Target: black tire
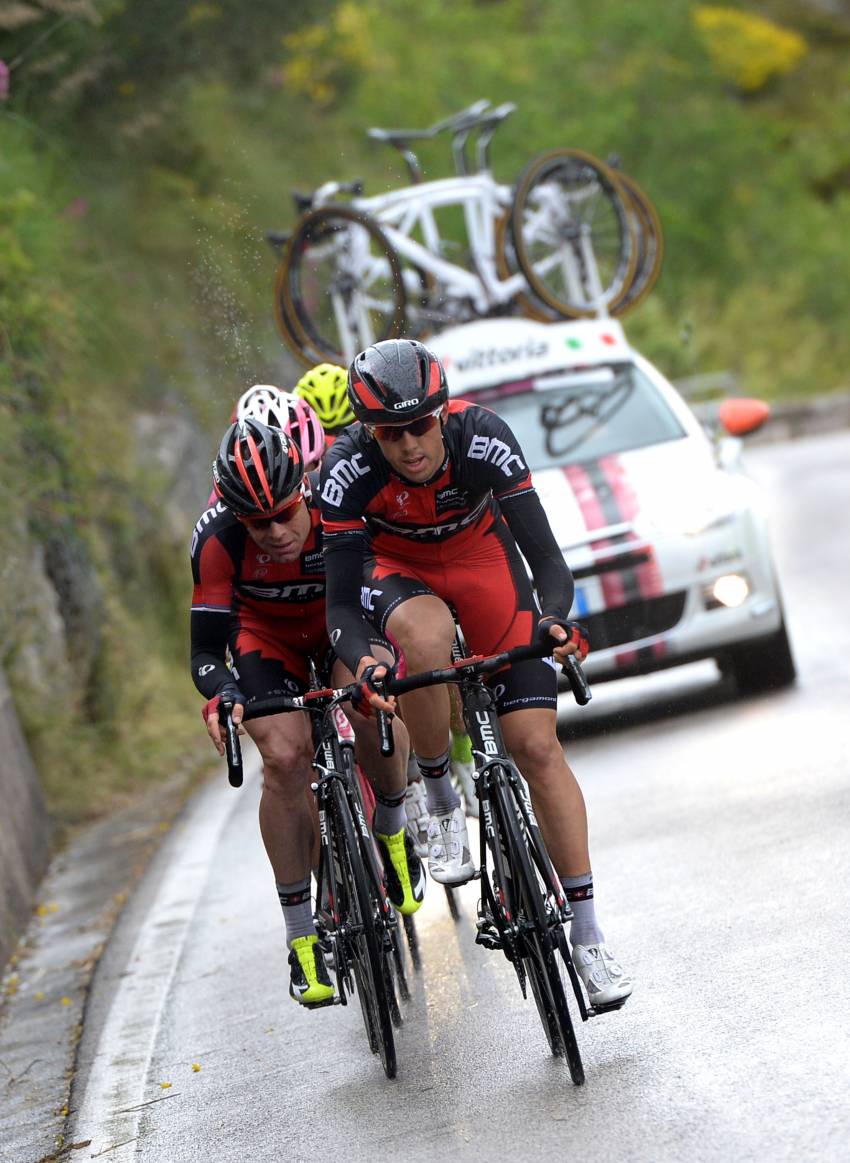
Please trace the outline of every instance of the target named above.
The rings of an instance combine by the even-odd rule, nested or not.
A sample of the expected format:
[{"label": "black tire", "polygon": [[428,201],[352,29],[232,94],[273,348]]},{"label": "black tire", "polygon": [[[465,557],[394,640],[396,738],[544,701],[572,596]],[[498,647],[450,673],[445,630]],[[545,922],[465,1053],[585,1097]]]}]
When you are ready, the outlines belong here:
[{"label": "black tire", "polygon": [[385,954],[382,927],[377,918],[380,902],[372,890],[345,791],[335,779],[332,786],[333,806],[346,921],[357,932],[349,938],[355,979],[370,1048],[379,1054],[387,1078],[395,1078],[397,1070],[391,1007],[395,1000],[389,996],[392,989],[391,975]]},{"label": "black tire", "polygon": [[282,334],[291,333],[304,355],[319,353],[324,361],[347,365],[356,353],[372,343],[401,335],[405,325],[406,299],[400,260],[376,221],[346,206],[328,206],[306,212],[296,225],[279,268],[275,288],[276,315]]},{"label": "black tire", "polygon": [[460,913],[455,890],[451,885],[444,885],[446,900],[449,912],[452,919],[457,923],[460,919]]},{"label": "black tire", "polygon": [[557,942],[546,910],[544,893],[521,827],[522,814],[505,776],[494,777],[491,792],[511,874],[514,902],[521,931],[520,952],[552,1054],[566,1057],[572,1080],[577,1086],[584,1083],[585,1075],[564,988],[564,981],[558,965]]},{"label": "black tire", "polygon": [[[630,289],[638,257],[633,221],[629,216],[626,196],[615,173],[600,160],[582,151],[559,149],[537,156],[524,170],[517,183],[511,211],[511,235],[517,263],[536,299],[563,318],[598,316],[600,307],[611,313]],[[601,304],[594,293],[593,276],[583,250],[588,242],[598,274]]]},{"label": "black tire", "polygon": [[628,174],[617,172],[618,179],[627,197],[627,210],[633,216],[637,246],[637,262],[630,286],[626,294],[612,312],[619,317],[639,305],[654,287],[660,274],[664,252],[664,241],[660,220],[654,205],[640,186]]},{"label": "black tire", "polygon": [[735,647],[729,651],[729,658],[725,668],[731,671],[734,676],[739,694],[748,695],[780,690],[792,685],[796,678],[796,668],[786,624],[783,618],[779,628],[772,634]]},{"label": "black tire", "polygon": [[416,926],[413,916],[408,915],[404,915],[402,919],[405,935],[413,969],[418,972],[421,968],[421,954]]}]

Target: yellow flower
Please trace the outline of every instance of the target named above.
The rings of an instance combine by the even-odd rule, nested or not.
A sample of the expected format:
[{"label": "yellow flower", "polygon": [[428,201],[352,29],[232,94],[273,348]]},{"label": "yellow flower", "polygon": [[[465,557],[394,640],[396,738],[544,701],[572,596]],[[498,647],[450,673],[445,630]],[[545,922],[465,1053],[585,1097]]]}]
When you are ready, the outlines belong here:
[{"label": "yellow flower", "polygon": [[728,7],[703,5],[696,8],[694,18],[710,58],[718,72],[743,92],[756,92],[775,76],[783,75],[793,70],[807,51],[806,41],[796,33],[782,27],[763,17]]}]

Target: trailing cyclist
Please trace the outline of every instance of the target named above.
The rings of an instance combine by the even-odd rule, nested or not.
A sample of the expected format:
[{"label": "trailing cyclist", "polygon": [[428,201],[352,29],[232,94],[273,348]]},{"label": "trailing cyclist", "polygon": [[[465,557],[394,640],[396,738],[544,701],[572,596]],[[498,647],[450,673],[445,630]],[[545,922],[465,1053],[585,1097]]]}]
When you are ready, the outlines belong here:
[{"label": "trailing cyclist", "polygon": [[[320,519],[298,444],[283,431],[248,416],[228,427],[213,466],[216,502],[203,513],[195,528],[191,551],[194,586],[191,619],[191,666],[194,683],[207,700],[204,710],[207,731],[220,754],[224,751],[218,709],[222,696],[234,704],[233,723],[240,723],[245,704],[275,691],[299,694],[308,688],[309,658],[327,661],[335,687],[354,680],[341,661],[332,655],[325,625],[325,582]],[[261,835],[274,873],[290,950],[291,996],[304,1005],[326,1005],[333,997],[333,988],[317,942],[311,899],[311,861],[317,825],[309,796],[312,754],[310,725],[305,714],[289,713],[252,721],[247,727],[263,759],[263,786],[260,808]],[[424,893],[424,872],[405,831],[407,737],[402,726],[397,732],[396,754],[390,759],[381,758],[374,719],[352,711],[357,760],[373,781],[377,803],[373,828],[384,862],[388,895],[400,913],[417,911]],[[392,657],[375,634],[372,645],[376,657]]]},{"label": "trailing cyclist", "polygon": [[[588,646],[579,626],[567,620],[575,587],[537,495],[521,449],[512,431],[490,410],[459,400],[449,401],[444,369],[434,354],[417,340],[388,340],[357,354],[349,371],[349,400],[358,421],[339,437],[323,462],[321,498],[328,586],[328,626],[339,657],[373,690],[383,670],[369,643],[376,630],[399,642],[411,672],[448,664],[457,616],[474,653],[493,654],[544,636],[550,637],[558,662],[573,652],[582,660]],[[490,679],[507,747],[528,782],[544,839],[574,914],[571,930],[574,962],[593,1003],[606,1006],[631,994],[632,982],[606,944],[595,914],[584,799],[556,735],[557,674],[550,660],[520,662]],[[442,685],[408,693],[400,703],[426,786],[431,814],[428,863],[432,877],[457,885],[475,875],[465,820],[448,774],[449,695]],[[535,597],[521,554],[529,564],[540,601]],[[374,707],[388,707],[377,692],[369,698]]]}]

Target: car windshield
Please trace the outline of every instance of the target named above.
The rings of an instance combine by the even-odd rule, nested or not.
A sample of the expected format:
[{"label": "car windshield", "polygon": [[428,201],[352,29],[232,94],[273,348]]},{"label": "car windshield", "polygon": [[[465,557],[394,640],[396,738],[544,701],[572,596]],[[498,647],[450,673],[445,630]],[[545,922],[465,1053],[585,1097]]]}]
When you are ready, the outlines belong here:
[{"label": "car windshield", "polygon": [[495,410],[512,429],[524,451],[530,468],[534,471],[571,461],[593,459],[680,438],[686,435],[680,422],[649,378],[635,364],[627,363],[566,372],[541,377],[535,382],[504,384],[475,393],[474,400]]}]

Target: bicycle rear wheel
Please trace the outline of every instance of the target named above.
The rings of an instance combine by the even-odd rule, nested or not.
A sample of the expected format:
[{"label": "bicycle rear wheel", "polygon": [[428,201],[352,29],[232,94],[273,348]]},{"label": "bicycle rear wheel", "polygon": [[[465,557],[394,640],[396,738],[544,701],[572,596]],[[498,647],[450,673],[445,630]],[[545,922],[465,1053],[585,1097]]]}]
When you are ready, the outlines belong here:
[{"label": "bicycle rear wheel", "polygon": [[376,221],[346,206],[325,206],[302,215],[290,239],[278,272],[275,293],[278,322],[284,331],[291,331],[303,353],[320,353],[323,360],[346,365],[358,351],[378,341],[399,336],[405,326],[406,296],[400,260]]},{"label": "bicycle rear wheel", "polygon": [[334,779],[332,796],[338,859],[345,912],[348,944],[350,948],[356,985],[371,1051],[379,1054],[387,1078],[395,1078],[397,1070],[392,1015],[395,998],[390,996],[392,985],[390,970],[385,957],[383,925],[379,918],[382,906],[370,883],[344,788]]},{"label": "bicycle rear wheel", "polygon": [[627,213],[626,198],[614,172],[593,156],[576,150],[557,149],[533,159],[518,179],[511,212],[511,231],[516,260],[535,297],[563,317],[586,317],[612,311],[629,290],[637,261],[637,251],[633,222]]},{"label": "bicycle rear wheel", "polygon": [[498,778],[493,781],[491,793],[511,875],[513,894],[520,932],[518,947],[550,1049],[554,1055],[566,1057],[572,1080],[577,1085],[584,1084],[585,1075],[564,988],[564,981],[557,961],[557,942],[547,910],[545,894],[529,849],[522,811],[507,780]]}]

